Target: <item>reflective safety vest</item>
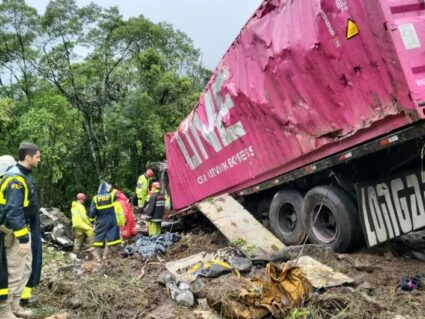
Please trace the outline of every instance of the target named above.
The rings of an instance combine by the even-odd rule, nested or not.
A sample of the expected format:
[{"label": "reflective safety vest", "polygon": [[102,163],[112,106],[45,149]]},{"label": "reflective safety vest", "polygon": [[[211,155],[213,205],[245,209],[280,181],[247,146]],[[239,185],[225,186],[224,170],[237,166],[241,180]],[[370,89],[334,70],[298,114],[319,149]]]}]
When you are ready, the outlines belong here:
[{"label": "reflective safety vest", "polygon": [[23,207],[28,207],[29,205],[29,189],[26,180],[23,176],[17,175],[13,175],[11,176],[5,176],[2,180],[0,184],[0,205],[5,205],[7,204],[7,200],[5,196],[5,191],[9,184],[14,180],[15,180],[23,184],[24,190],[24,198]]},{"label": "reflective safety vest", "polygon": [[[0,183],[0,226],[6,222],[6,215],[4,211],[1,207],[7,204],[7,199],[5,195],[6,190],[10,183],[14,181],[20,182],[23,186],[24,190],[24,197],[23,206],[24,208],[28,207],[30,202],[29,199],[29,188],[26,180],[24,176],[18,175],[5,175]],[[15,238],[18,238],[26,235],[30,232],[27,227],[22,228],[22,229],[14,231]],[[19,185],[11,185],[14,187]]]},{"label": "reflective safety vest", "polygon": [[73,228],[75,228],[83,230],[92,230],[89,219],[87,216],[86,210],[84,206],[78,201],[73,201],[72,204],[71,208],[72,220],[72,224]]},{"label": "reflective safety vest", "polygon": [[102,210],[116,207],[114,205],[115,194],[113,193],[107,193],[109,194],[95,195],[93,199],[97,210]]},{"label": "reflective safety vest", "polygon": [[135,190],[138,200],[138,205],[139,207],[143,207],[146,201],[147,203],[148,199],[147,196],[148,198],[149,185],[150,179],[143,174],[139,178],[137,183],[136,192]]},{"label": "reflective safety vest", "polygon": [[117,224],[120,228],[121,227],[125,225],[125,219],[124,215],[123,210],[120,203],[116,201],[115,200],[115,192],[113,192],[109,194],[95,195],[93,199],[94,202],[97,210],[104,210],[108,209],[113,208],[115,213]]}]

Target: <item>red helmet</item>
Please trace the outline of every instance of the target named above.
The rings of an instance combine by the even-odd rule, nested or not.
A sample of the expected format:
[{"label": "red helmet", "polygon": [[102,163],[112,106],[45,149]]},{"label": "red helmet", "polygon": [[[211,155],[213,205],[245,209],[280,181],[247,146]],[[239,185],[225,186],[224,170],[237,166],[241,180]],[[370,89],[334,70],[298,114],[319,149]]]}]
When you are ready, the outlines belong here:
[{"label": "red helmet", "polygon": [[160,187],[160,183],[158,182],[153,182],[152,184],[152,188],[159,189]]},{"label": "red helmet", "polygon": [[77,195],[77,199],[80,200],[81,200],[85,201],[86,199],[86,195],[82,193],[78,193]]},{"label": "red helmet", "polygon": [[154,176],[154,173],[152,169],[147,169],[146,172],[146,176],[150,178]]}]

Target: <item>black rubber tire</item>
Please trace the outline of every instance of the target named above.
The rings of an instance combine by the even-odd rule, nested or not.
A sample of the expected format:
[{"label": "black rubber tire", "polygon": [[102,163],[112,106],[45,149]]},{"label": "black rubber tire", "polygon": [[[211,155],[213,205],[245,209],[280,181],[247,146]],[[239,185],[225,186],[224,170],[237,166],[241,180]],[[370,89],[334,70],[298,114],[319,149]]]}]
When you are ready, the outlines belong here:
[{"label": "black rubber tire", "polygon": [[257,205],[256,209],[257,213],[257,219],[261,222],[263,226],[269,229],[270,229],[269,211],[272,199],[272,197],[270,196],[266,196],[262,198],[261,198]]},{"label": "black rubber tire", "polygon": [[[311,242],[328,246],[333,250],[337,252],[347,252],[362,246],[364,241],[360,222],[356,206],[350,196],[341,187],[330,185],[332,186],[319,186],[315,187],[306,193],[302,206],[302,214],[305,228],[309,234],[309,239]],[[318,210],[323,202],[321,213],[316,217]],[[315,225],[313,228],[313,222],[316,218]]]},{"label": "black rubber tire", "polygon": [[269,213],[270,228],[275,235],[286,245],[296,245],[300,244],[304,241],[306,234],[302,217],[301,210],[303,199],[301,193],[294,189],[285,188],[278,191],[274,196],[271,203]]}]

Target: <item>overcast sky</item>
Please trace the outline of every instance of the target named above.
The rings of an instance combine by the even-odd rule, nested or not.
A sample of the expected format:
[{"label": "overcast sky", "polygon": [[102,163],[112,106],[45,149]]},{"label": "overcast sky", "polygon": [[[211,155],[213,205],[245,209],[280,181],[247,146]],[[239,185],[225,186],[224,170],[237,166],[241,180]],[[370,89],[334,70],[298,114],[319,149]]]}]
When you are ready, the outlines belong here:
[{"label": "overcast sky", "polygon": [[[262,1],[263,0],[137,0],[98,0],[94,1],[86,0],[76,0],[79,6],[87,5],[88,3],[93,2],[104,7],[118,6],[121,13],[126,18],[142,14],[146,17],[154,22],[159,22],[164,21],[171,24],[176,28],[186,33],[194,41],[194,46],[201,49],[203,63],[207,68],[214,69],[217,64],[245,23]],[[49,0],[26,0],[27,4],[37,9],[39,13],[43,13]]]}]

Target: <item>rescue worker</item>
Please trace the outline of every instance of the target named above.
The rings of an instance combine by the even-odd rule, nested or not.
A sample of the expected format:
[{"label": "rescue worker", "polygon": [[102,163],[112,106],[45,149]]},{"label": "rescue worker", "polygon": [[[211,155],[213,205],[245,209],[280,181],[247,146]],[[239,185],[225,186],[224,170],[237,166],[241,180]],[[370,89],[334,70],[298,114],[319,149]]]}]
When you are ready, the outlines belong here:
[{"label": "rescue worker", "polygon": [[160,191],[160,183],[155,181],[152,185],[152,192],[148,203],[147,210],[147,218],[149,221],[148,228],[148,232],[149,236],[153,236],[160,235],[161,231],[161,224],[163,216],[165,205],[165,199],[164,195]]},{"label": "rescue worker", "polygon": [[32,315],[32,311],[23,309],[20,305],[21,295],[25,289],[28,296],[31,297],[31,290],[40,282],[42,255],[40,221],[38,199],[31,175],[31,170],[37,166],[40,161],[40,149],[33,143],[21,143],[18,150],[18,164],[9,167],[4,174],[0,185],[0,223],[1,227],[0,236],[0,318],[7,319],[14,319],[20,317],[27,317]]},{"label": "rescue worker", "polygon": [[75,237],[74,242],[73,252],[78,255],[76,256],[81,258],[81,252],[84,242],[88,243],[90,247],[93,245],[94,232],[89,219],[87,215],[86,209],[84,203],[86,199],[86,194],[80,193],[76,195],[76,200],[72,202],[71,208],[72,220],[72,225]]},{"label": "rescue worker", "polygon": [[153,170],[149,169],[147,169],[145,173],[141,175],[138,179],[136,190],[136,193],[138,201],[138,212],[141,214],[143,211],[147,202],[147,200],[149,189],[149,185],[151,180],[154,176],[154,174]]},{"label": "rescue worker", "polygon": [[[98,194],[94,196],[91,205],[89,212],[89,218],[94,219],[95,217],[95,237],[93,246],[99,249],[103,250],[103,259],[107,259],[108,251],[107,247],[112,247],[121,244],[120,232],[117,220],[117,214],[122,213],[119,203],[115,201],[116,199],[116,194],[111,191],[111,185],[103,181],[98,188]],[[98,250],[95,253],[97,259],[101,258]]]},{"label": "rescue worker", "polygon": [[125,222],[124,226],[120,228],[122,240],[127,240],[127,241],[137,234],[137,231],[135,219],[133,212],[132,207],[128,199],[123,192],[119,191],[117,191],[117,200],[120,204],[122,208],[124,214]]}]

